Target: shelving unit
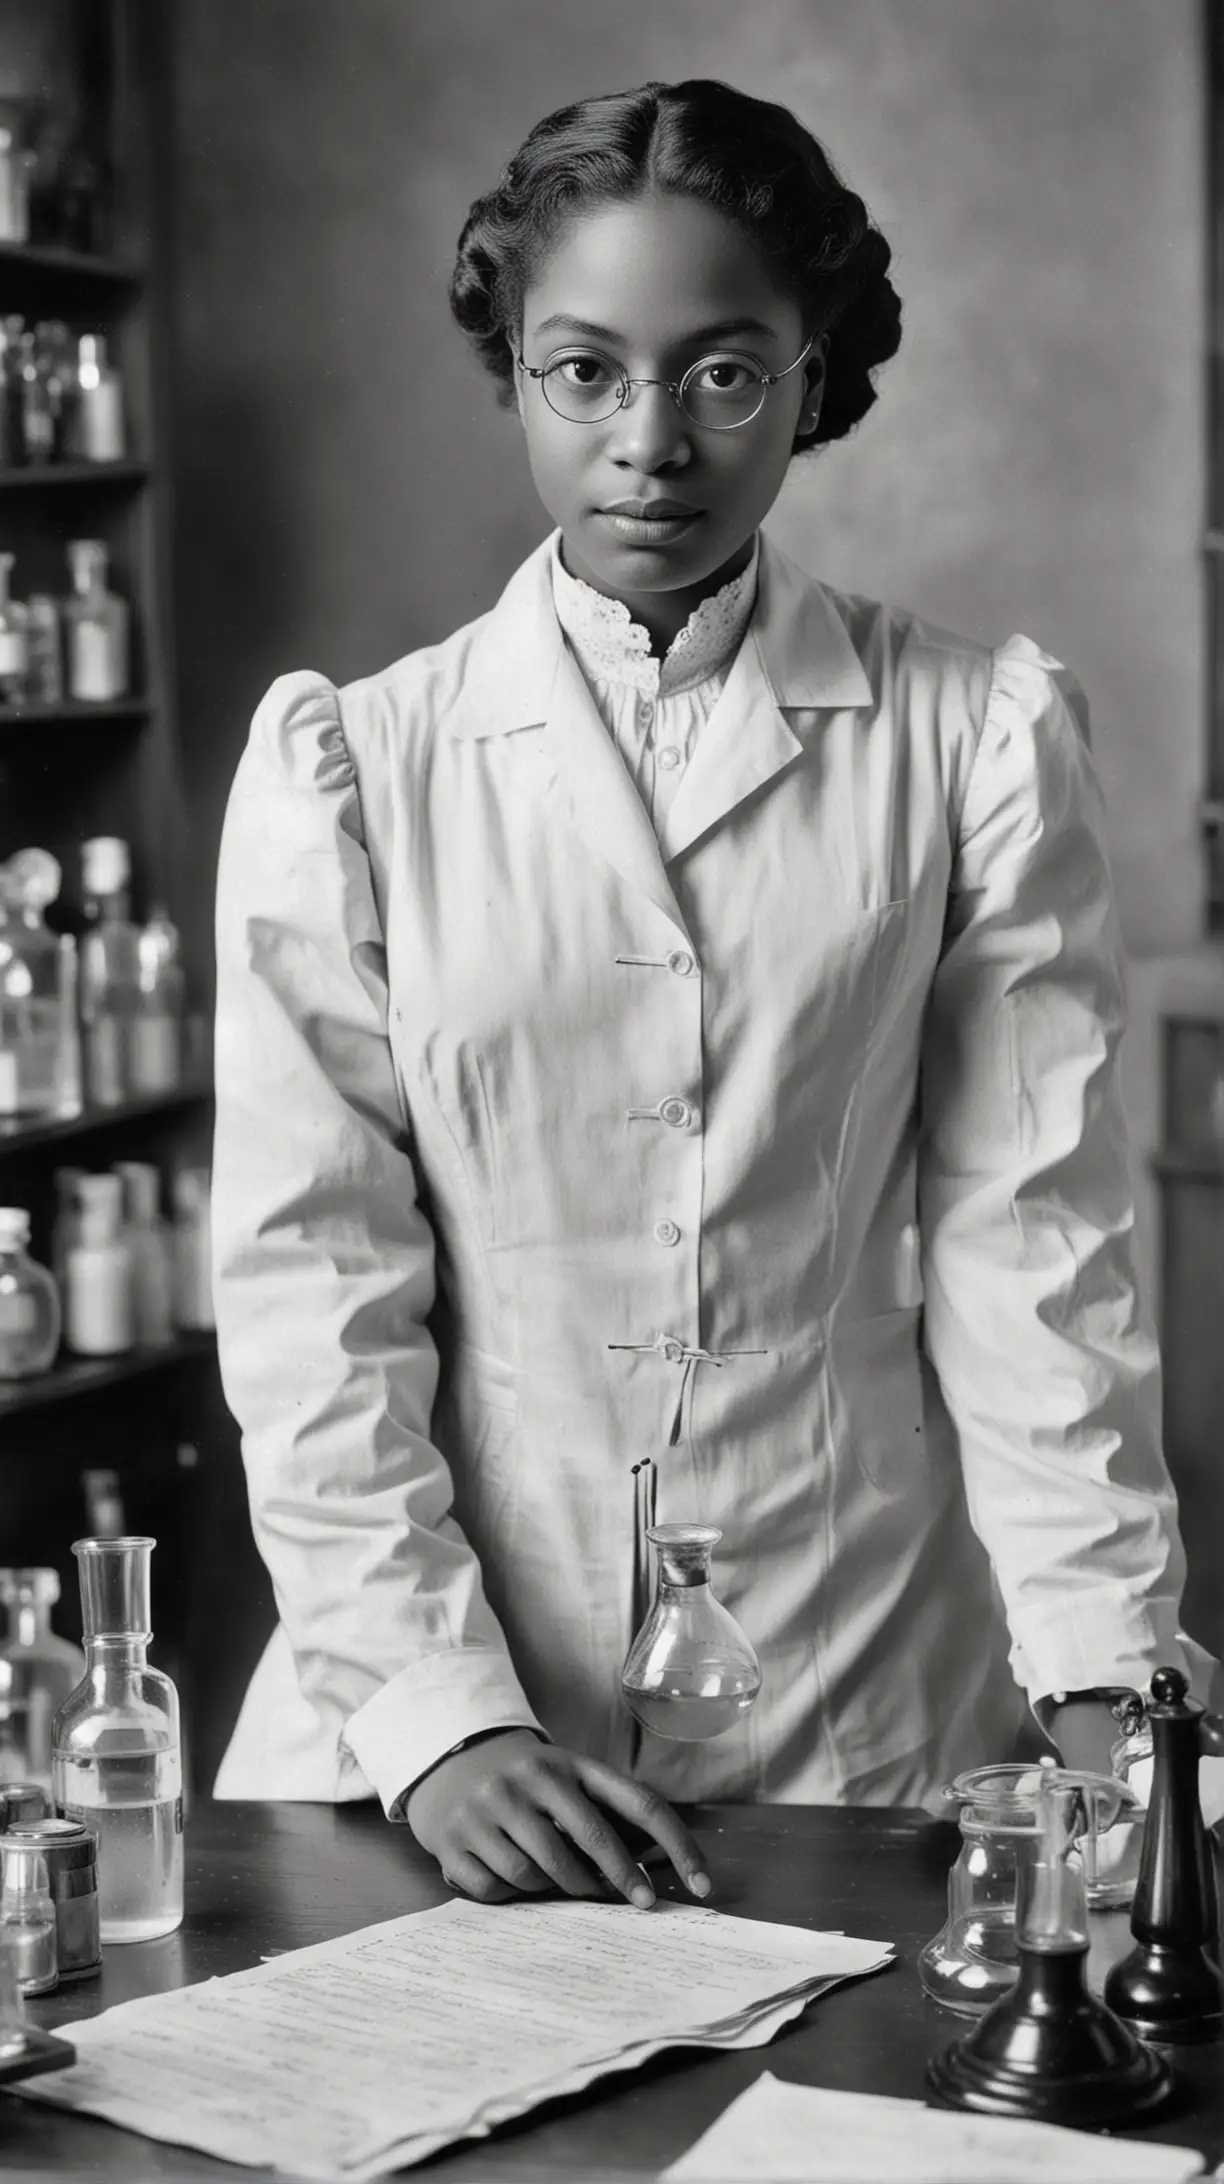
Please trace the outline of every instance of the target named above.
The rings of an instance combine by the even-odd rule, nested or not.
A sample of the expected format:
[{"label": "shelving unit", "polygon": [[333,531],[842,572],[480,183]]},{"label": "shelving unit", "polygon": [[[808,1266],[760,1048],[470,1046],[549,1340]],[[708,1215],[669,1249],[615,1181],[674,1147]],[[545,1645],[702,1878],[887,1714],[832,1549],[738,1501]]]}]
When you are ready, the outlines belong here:
[{"label": "shelving unit", "polygon": [[179,1333],[171,1343],[134,1349],[119,1356],[107,1358],[64,1357],[48,1373],[17,1382],[0,1382],[0,1421],[76,1397],[120,1388],[136,1379],[215,1357],[215,1341],[210,1333]]},{"label": "shelving unit", "polygon": [[[161,901],[183,929],[184,809],[170,616],[172,503],[169,422],[170,163],[166,127],[170,14],[161,0],[7,0],[0,36],[9,63],[4,87],[95,114],[104,128],[114,189],[113,234],[106,252],[93,255],[49,243],[0,244],[2,310],[105,335],[124,384],[129,453],[122,462],[19,465],[0,469],[0,545],[15,554],[14,594],[68,591],[67,540],[95,536],[109,546],[113,585],[132,604],[133,692],[119,702],[0,706],[0,859],[32,843],[52,850],[64,870],[64,888],[49,921],[75,928],[80,916],[80,843],[93,834],[118,834],[132,847],[134,908],[139,916]],[[63,1629],[73,1631],[77,1591],[70,1541],[90,1527],[81,1476],[92,1467],[115,1469],[129,1527],[156,1535],[157,1627],[164,1662],[185,1679],[184,1702],[192,1703],[188,1625],[209,1615],[199,1593],[200,1481],[233,1465],[236,1439],[222,1403],[214,1338],[193,1332],[165,1345],[98,1360],[61,1352],[49,1373],[0,1386],[0,1562],[46,1561],[61,1571]],[[173,1093],[0,1128],[0,1201],[30,1208],[35,1256],[48,1264],[54,1173],[60,1164],[102,1168],[121,1158],[154,1160],[164,1175],[210,1156],[211,1086],[200,1066]],[[30,63],[29,82],[13,81],[14,53]],[[189,982],[201,991],[200,966],[188,963]]]},{"label": "shelving unit", "polygon": [[103,490],[119,486],[145,483],[150,475],[148,465],[141,461],[124,460],[107,463],[72,463],[42,464],[0,468],[0,493],[23,490],[64,489]]}]

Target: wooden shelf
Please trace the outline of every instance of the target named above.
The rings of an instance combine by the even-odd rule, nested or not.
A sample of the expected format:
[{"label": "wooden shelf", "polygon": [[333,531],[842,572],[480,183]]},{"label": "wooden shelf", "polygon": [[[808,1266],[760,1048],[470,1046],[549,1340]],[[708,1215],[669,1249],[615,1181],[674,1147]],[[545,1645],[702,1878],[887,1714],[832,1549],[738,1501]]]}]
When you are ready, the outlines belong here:
[{"label": "wooden shelf", "polygon": [[0,246],[0,267],[23,268],[35,273],[89,278],[103,285],[126,287],[138,286],[144,277],[141,267],[127,261],[99,257],[54,246],[3,242]]},{"label": "wooden shelf", "polygon": [[0,1381],[0,1421],[82,1395],[96,1394],[170,1367],[186,1365],[215,1357],[215,1336],[210,1333],[179,1333],[170,1343],[131,1351],[113,1358],[83,1358],[65,1354],[47,1373],[26,1380]]},{"label": "wooden shelf", "polygon": [[63,462],[48,464],[35,464],[0,468],[0,490],[59,488],[85,488],[145,482],[149,475],[149,466],[141,460],[126,460],[115,462]]},{"label": "wooden shelf", "polygon": [[126,698],[105,703],[68,701],[52,705],[31,703],[17,707],[7,706],[0,707],[0,728],[14,729],[46,725],[130,721],[147,717],[151,710],[150,700],[138,698]]},{"label": "wooden shelf", "polygon": [[212,1096],[212,1086],[206,1077],[193,1077],[171,1091],[148,1096],[111,1107],[86,1107],[76,1116],[50,1117],[32,1122],[0,1122],[0,1160],[20,1154],[39,1145],[78,1139],[103,1130],[161,1113],[169,1113]]},{"label": "wooden shelf", "polygon": [[1151,1156],[1148,1163],[1150,1173],[1161,1180],[1203,1183],[1219,1187],[1224,1185],[1224,1149],[1214,1156],[1209,1149],[1198,1150],[1163,1150]]}]

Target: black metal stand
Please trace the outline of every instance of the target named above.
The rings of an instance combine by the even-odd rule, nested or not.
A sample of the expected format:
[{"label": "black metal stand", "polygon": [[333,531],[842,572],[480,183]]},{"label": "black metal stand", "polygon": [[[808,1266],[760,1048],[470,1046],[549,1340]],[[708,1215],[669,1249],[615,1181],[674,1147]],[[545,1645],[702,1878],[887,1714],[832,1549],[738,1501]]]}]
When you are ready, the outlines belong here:
[{"label": "black metal stand", "polygon": [[1039,1952],[1019,1944],[1019,1984],[986,2012],[974,2031],[933,2058],[927,2068],[927,2087],[934,2105],[1090,2129],[1133,2122],[1157,2112],[1173,2091],[1173,2076],[1169,2064],[1146,2048],[1085,1985],[1086,1946]]}]

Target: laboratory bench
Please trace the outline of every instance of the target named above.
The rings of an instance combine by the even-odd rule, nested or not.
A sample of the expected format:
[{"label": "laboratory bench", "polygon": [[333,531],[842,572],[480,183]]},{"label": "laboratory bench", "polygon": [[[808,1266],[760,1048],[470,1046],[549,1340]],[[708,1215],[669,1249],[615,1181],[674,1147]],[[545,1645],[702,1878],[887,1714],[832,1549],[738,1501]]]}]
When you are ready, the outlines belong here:
[{"label": "laboratory bench", "polygon": [[[823,1995],[764,2049],[712,2054],[671,2049],[639,2069],[620,2073],[419,2166],[422,2175],[445,2169],[449,2184],[481,2178],[606,2179],[651,2176],[677,2158],[762,2071],[800,2083],[922,2099],[925,2060],[970,2025],[926,2000],[915,1969],[918,1952],[946,1915],[946,1875],[960,1840],[955,1828],[914,1811],[724,1804],[686,1808],[715,1878],[715,1906],[733,1914],[892,1941],[897,1955],[891,1966]],[[446,1901],[450,1892],[406,1828],[389,1825],[375,1806],[197,1803],[187,1819],[186,1916],[180,1931],[154,1943],[106,1948],[101,1974],[28,2004],[32,2020],[52,2030],[123,2001],[254,1966],[263,1958]],[[261,2173],[133,2135],[109,2124],[24,2100],[12,2092],[0,2095],[0,2169],[29,2176],[116,2177],[124,2180],[252,2177]],[[1180,2080],[1177,2105],[1148,2128],[1152,2138],[1198,2148],[1213,2164],[1224,2158],[1224,2071],[1219,2044],[1170,2050]],[[1126,1913],[1095,1915],[1090,1977],[1094,1987],[1131,1942]],[[651,1862],[659,1895],[684,1898],[688,1892]]]}]

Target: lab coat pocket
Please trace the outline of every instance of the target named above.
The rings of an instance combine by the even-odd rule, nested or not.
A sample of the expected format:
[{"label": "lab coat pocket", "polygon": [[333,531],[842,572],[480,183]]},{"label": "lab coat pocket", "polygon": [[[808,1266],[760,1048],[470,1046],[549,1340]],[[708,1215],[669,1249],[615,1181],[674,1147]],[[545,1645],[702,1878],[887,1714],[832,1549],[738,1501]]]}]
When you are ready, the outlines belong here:
[{"label": "lab coat pocket", "polygon": [[830,1338],[828,1356],[830,1431],[839,1465],[850,1464],[874,1490],[896,1499],[911,1493],[928,1468],[924,1421],[922,1359],[923,1306],[918,1302],[859,1319],[839,1320]]}]

